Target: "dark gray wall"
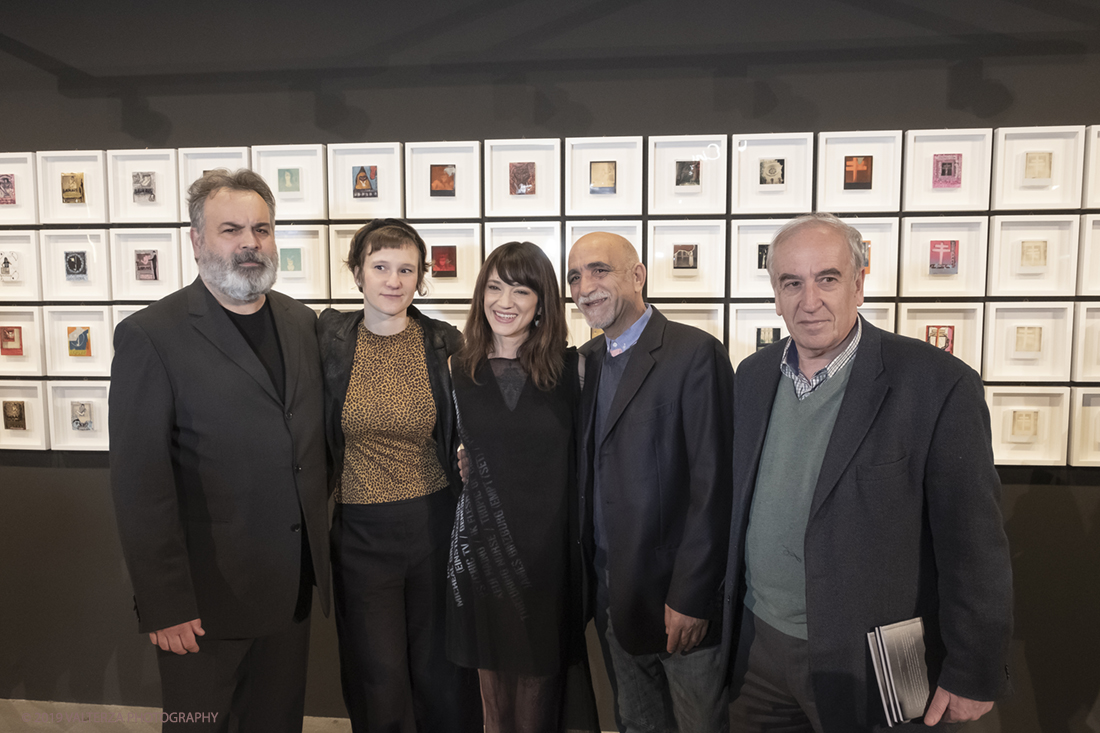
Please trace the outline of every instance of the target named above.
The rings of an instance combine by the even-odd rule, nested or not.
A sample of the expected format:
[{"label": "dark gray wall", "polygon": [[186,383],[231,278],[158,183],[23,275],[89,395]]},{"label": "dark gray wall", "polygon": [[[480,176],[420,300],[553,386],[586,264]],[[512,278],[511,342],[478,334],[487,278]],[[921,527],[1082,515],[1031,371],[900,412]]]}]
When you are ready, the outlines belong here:
[{"label": "dark gray wall", "polygon": [[[23,3],[0,12],[0,150],[15,151],[328,142],[963,127],[1100,123],[1100,8],[1068,0],[1020,1],[771,0],[767,2],[565,1],[553,3],[455,0],[425,3],[196,2],[164,8],[136,1]],[[105,454],[0,452],[0,619],[5,653],[0,658],[0,697],[155,705],[159,696],[152,648],[137,634],[108,491]],[[1013,670],[1017,693],[974,730],[1082,732],[1100,691],[1100,470],[1004,470],[1006,520],[1014,557],[1017,591]],[[308,704],[310,714],[342,714],[332,622],[315,618]]]}]

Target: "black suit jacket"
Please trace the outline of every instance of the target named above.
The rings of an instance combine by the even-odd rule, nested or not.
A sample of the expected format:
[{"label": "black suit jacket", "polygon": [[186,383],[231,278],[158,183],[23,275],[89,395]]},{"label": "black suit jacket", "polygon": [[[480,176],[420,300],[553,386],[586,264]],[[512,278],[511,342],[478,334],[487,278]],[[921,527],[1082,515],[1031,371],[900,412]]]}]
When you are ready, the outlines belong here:
[{"label": "black suit jacket", "polygon": [[704,646],[720,641],[721,586],[728,539],[731,498],[731,473],[733,370],[722,344],[699,329],[669,321],[655,307],[649,322],[634,346],[611,407],[602,441],[595,434],[595,401],[607,345],[602,335],[580,349],[586,358],[585,385],[582,395],[579,464],[582,539],[588,572],[586,607],[592,612],[593,563],[593,505],[594,457],[599,453],[610,583],[610,612],[616,638],[629,654],[664,652],[667,644],[664,621],[664,604],[685,615],[712,620]]},{"label": "black suit jacket", "polygon": [[[866,634],[875,627],[919,616],[924,618],[930,670],[946,690],[971,699],[991,700],[1002,694],[1007,678],[1005,665],[1012,624],[1011,566],[1000,507],[1000,482],[993,463],[989,417],[980,376],[960,360],[922,342],[881,331],[864,321],[862,338],[816,484],[805,536],[806,603],[811,675],[821,721],[826,730],[886,729],[883,709],[871,667]],[[779,367],[786,339],[745,359],[738,370],[734,452],[734,510],[726,580],[725,645],[730,647],[743,606],[744,541],[761,453],[777,388],[793,389]]]},{"label": "black suit jacket", "polygon": [[285,364],[285,401],[280,398],[262,364],[200,278],[194,283],[123,320],[115,330],[110,399],[110,446],[111,482],[124,554],[134,588],[140,631],[149,632],[198,618],[211,638],[250,638],[278,632],[292,624],[299,587],[304,516],[316,580],[325,614],[329,607],[329,581],[326,459],[322,420],[322,381],[313,310],[284,295],[268,293]]}]

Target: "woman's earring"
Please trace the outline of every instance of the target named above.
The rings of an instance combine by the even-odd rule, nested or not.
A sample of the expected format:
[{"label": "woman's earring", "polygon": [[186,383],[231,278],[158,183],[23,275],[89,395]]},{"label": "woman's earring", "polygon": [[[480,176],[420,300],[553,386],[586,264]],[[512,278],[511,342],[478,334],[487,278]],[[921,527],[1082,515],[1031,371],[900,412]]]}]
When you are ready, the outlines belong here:
[{"label": "woman's earring", "polygon": [[534,327],[538,327],[540,323],[541,309],[541,308],[536,312],[536,316],[533,322]]}]

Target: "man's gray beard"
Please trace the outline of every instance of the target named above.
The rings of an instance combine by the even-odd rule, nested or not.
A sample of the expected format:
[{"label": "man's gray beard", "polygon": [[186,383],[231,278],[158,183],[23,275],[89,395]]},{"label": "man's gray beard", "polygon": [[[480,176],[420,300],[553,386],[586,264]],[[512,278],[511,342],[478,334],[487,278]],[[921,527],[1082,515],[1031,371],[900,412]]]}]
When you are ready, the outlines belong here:
[{"label": "man's gray beard", "polygon": [[[276,281],[278,269],[276,259],[268,256],[259,250],[243,250],[235,253],[228,258],[223,258],[202,243],[197,260],[200,275],[205,283],[234,301],[251,303],[270,290]],[[243,268],[239,266],[246,262],[255,262],[261,264],[262,268]]]}]

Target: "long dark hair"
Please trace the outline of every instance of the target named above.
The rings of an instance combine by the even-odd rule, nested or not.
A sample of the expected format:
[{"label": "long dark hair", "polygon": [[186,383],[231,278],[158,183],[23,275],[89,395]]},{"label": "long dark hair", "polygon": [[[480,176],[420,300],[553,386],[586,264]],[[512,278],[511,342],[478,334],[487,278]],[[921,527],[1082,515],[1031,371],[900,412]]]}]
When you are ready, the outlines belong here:
[{"label": "long dark hair", "polygon": [[530,288],[537,295],[538,303],[535,319],[529,327],[527,338],[518,349],[518,357],[521,365],[537,388],[547,391],[555,386],[561,374],[567,340],[567,328],[557,279],[552,264],[543,251],[530,242],[509,242],[492,251],[485,261],[478,275],[464,332],[464,345],[457,355],[458,364],[476,381],[475,372],[483,360],[487,360],[493,348],[493,332],[484,314],[485,289],[490,275],[495,271],[498,278],[510,285]]}]

